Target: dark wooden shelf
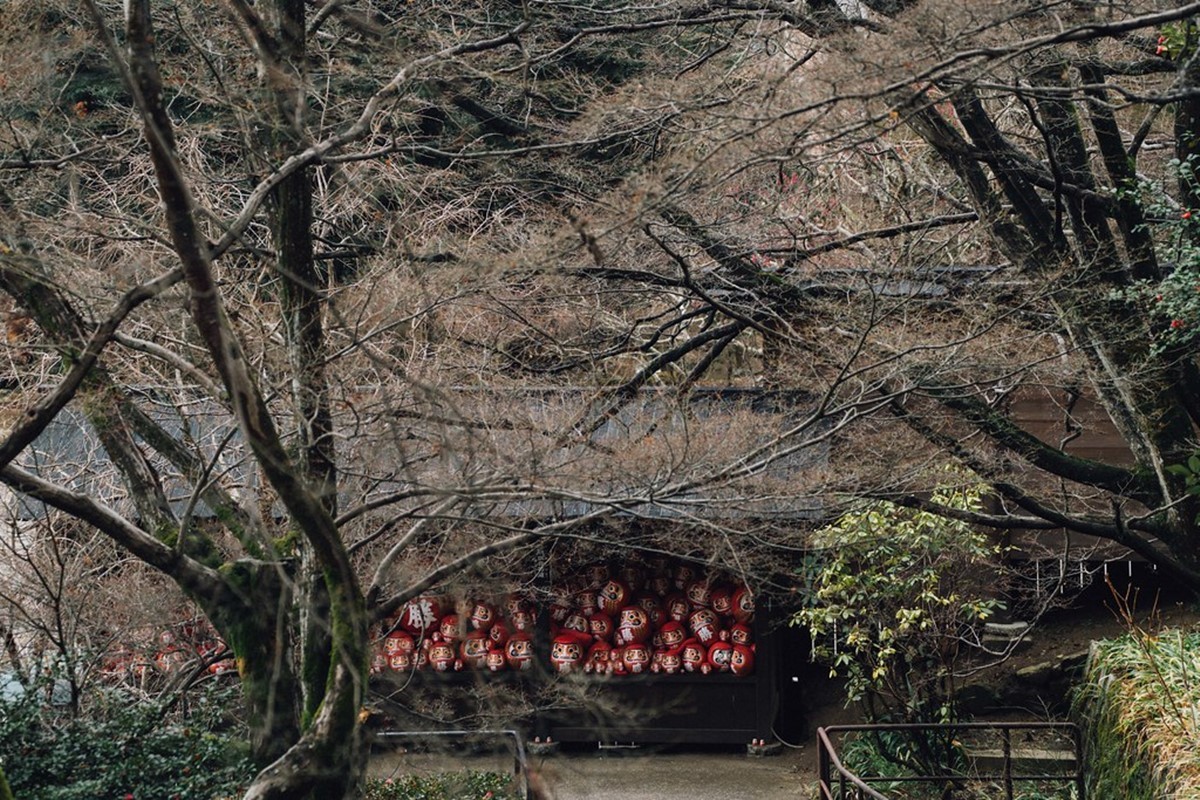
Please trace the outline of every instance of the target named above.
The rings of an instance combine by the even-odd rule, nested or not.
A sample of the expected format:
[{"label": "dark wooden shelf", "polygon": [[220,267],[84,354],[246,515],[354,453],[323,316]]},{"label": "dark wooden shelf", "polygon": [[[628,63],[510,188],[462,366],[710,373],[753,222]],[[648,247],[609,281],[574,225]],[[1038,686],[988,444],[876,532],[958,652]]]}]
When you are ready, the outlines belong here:
[{"label": "dark wooden shelf", "polygon": [[372,684],[383,696],[401,690],[405,692],[460,692],[466,699],[472,687],[510,687],[514,691],[533,695],[559,681],[601,691],[608,705],[620,710],[603,718],[581,710],[556,710],[537,713],[522,722],[529,739],[550,737],[558,742],[633,742],[651,744],[748,744],[753,739],[773,740],[772,730],[778,706],[777,660],[770,635],[760,636],[754,673],[742,678],[729,673],[694,673],[597,676],[584,673],[555,674],[542,667],[527,672],[466,670],[450,672],[385,673],[372,677]]}]

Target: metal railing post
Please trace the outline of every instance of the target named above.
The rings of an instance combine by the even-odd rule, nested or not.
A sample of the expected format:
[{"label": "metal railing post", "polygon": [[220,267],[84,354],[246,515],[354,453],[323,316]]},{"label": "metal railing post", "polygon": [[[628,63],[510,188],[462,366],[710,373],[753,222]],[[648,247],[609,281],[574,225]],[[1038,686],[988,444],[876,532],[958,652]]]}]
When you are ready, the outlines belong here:
[{"label": "metal railing post", "polygon": [[833,800],[832,795],[832,787],[830,783],[830,763],[825,744],[822,738],[818,736],[817,746],[818,758],[818,777],[820,784],[821,800]]},{"label": "metal railing post", "polygon": [[1009,728],[1005,727],[1002,730],[1002,742],[1003,770],[1005,793],[1006,800],[1013,800],[1014,796],[1014,792],[1012,770],[1012,757],[1011,732]]}]

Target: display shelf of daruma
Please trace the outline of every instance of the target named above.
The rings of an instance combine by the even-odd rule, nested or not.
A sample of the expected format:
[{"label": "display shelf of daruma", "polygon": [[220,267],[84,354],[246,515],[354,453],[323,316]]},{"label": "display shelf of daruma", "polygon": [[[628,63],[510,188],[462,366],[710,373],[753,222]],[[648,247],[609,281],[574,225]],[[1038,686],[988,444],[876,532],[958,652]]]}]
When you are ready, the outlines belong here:
[{"label": "display shelf of daruma", "polygon": [[769,738],[777,698],[774,663],[751,588],[721,572],[709,571],[690,563],[651,559],[612,564],[593,563],[582,569],[568,571],[535,601],[532,594],[513,592],[497,599],[482,593],[470,598],[430,595],[413,599],[381,630],[371,672],[384,680],[410,682],[412,691],[437,691],[439,686],[478,681],[497,681],[519,685],[551,680],[597,683],[622,712],[600,724],[589,714],[561,712],[530,719],[531,734],[560,741],[715,742],[741,743]]}]

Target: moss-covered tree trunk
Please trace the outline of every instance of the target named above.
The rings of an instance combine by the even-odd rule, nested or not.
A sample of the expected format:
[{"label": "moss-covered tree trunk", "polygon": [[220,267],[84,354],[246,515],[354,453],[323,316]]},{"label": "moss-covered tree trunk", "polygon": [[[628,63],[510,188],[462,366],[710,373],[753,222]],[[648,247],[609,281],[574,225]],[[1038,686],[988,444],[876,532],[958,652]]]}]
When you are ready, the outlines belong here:
[{"label": "moss-covered tree trunk", "polygon": [[[332,518],[337,512],[337,466],[325,368],[324,287],[314,253],[312,174],[307,165],[284,178],[270,195],[268,208],[288,359],[291,372],[299,452],[297,461],[304,477]],[[268,150],[278,164],[305,144],[307,111],[306,29],[304,0],[277,0],[268,6],[279,66],[267,88],[274,113],[269,129]],[[302,726],[310,724],[324,698],[332,664],[330,602],[326,571],[302,536],[296,538],[300,559],[296,585],[301,664]]]},{"label": "moss-covered tree trunk", "polygon": [[298,712],[300,705],[298,686],[293,666],[291,620],[293,594],[290,589],[290,578],[274,564],[239,561],[220,570],[229,582],[229,596],[212,599],[200,598],[201,605],[233,651],[243,692],[252,757],[259,766],[264,767],[281,757],[301,735]]}]

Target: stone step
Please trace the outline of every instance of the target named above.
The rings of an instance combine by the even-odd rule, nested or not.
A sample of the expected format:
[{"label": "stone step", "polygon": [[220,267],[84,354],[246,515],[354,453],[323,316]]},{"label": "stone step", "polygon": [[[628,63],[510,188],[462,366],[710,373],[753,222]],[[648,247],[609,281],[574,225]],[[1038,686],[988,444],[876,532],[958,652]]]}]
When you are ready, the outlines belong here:
[{"label": "stone step", "polygon": [[[1013,770],[1022,773],[1055,774],[1065,774],[1074,772],[1077,767],[1075,752],[1071,750],[1053,750],[1022,747],[1013,749],[1010,756]],[[1002,749],[969,749],[966,754],[978,772],[998,773],[1004,770],[1004,757]]]}]

